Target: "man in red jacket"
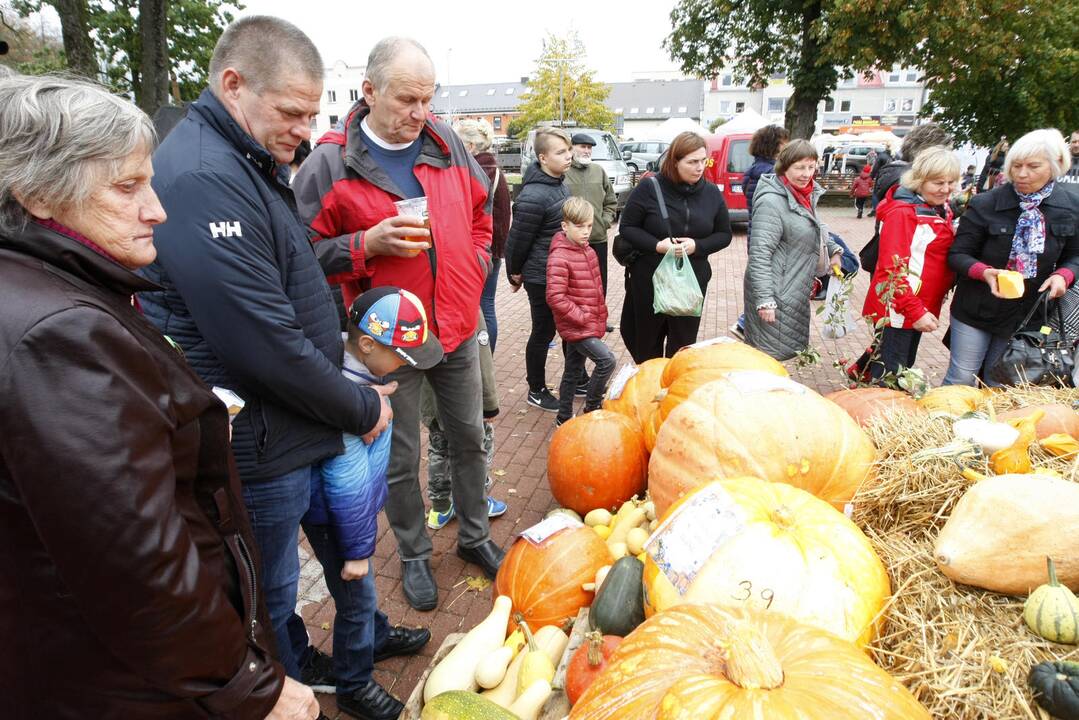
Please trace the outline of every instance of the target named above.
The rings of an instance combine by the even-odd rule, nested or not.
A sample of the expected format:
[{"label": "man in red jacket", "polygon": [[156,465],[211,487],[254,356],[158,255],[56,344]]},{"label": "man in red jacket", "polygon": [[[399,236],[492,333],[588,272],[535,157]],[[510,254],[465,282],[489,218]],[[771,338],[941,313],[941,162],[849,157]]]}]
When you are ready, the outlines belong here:
[{"label": "man in red jacket", "polygon": [[[419,485],[420,387],[425,374],[436,395],[441,424],[449,442],[454,479],[452,495],[459,522],[457,554],[494,578],[504,553],[490,538],[485,488],[486,468],[483,440],[481,379],[476,337],[480,294],[491,267],[490,250],[492,226],[489,180],[450,127],[427,112],[435,87],[435,71],[427,52],[413,40],[391,37],[377,42],[369,57],[362,99],[347,113],[343,129],[327,133],[302,167],[293,184],[299,212],[315,234],[315,251],[330,282],[341,285],[346,305],[363,289],[388,285],[403,287],[419,297],[446,355],[442,363],[423,372],[407,365],[387,378],[397,381],[386,513],[398,541],[404,593],[412,608],[430,611],[437,606],[438,592],[429,564],[432,544],[425,528],[425,507]],[[394,202],[425,197],[428,216],[399,215]]]},{"label": "man in red jacket", "polygon": [[555,425],[560,426],[572,417],[573,399],[586,359],[591,359],[596,365],[589,381],[584,409],[586,413],[600,408],[607,382],[615,366],[613,354],[603,341],[608,315],[597,257],[588,246],[594,218],[594,207],[582,197],[570,197],[562,206],[562,231],[553,235],[547,262],[546,300],[553,314],[558,335],[567,343],[565,365],[559,394],[560,402]]}]

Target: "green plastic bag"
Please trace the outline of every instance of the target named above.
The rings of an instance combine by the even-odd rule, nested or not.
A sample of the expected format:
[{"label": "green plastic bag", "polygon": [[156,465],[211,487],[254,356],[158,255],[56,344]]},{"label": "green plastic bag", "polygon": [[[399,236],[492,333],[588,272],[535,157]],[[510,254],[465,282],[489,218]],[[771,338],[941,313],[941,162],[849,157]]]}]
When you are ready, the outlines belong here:
[{"label": "green plastic bag", "polygon": [[688,257],[677,254],[673,246],[667,251],[653,275],[654,300],[653,309],[655,313],[673,316],[687,316],[700,317],[703,307],[703,294]]}]

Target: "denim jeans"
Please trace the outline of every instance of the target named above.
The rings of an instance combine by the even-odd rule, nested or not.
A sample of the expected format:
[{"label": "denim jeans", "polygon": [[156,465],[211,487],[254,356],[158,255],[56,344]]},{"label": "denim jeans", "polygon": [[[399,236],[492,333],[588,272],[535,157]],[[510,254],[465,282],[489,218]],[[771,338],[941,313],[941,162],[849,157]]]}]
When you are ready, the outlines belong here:
[{"label": "denim jeans", "polygon": [[576,388],[580,380],[586,358],[594,361],[595,367],[589,382],[585,405],[585,412],[599,408],[606,388],[607,382],[614,370],[615,362],[612,352],[600,338],[587,338],[582,340],[566,344],[565,367],[560,387],[558,419],[566,420],[572,417],[573,400]]},{"label": "denim jeans", "polygon": [[493,355],[495,349],[498,332],[498,326],[495,308],[495,301],[502,258],[493,259],[493,266],[482,291],[480,302],[481,311],[485,320],[490,341],[490,348]]},{"label": "denim jeans", "polygon": [[374,664],[374,651],[386,641],[390,627],[386,617],[378,608],[373,564],[369,565],[369,573],[359,580],[344,581],[340,575],[346,558],[341,557],[335,541],[332,527],[325,525],[305,525],[305,533],[324,571],[325,580],[336,607],[333,629],[333,665],[337,683],[337,694],[352,694],[371,681]]},{"label": "denim jeans", "polygon": [[958,320],[952,316],[950,323],[950,362],[943,385],[975,385],[975,377],[993,388],[1001,385],[989,378],[989,371],[1000,361],[1011,337],[994,335],[990,332],[975,328]]},{"label": "denim jeans", "polygon": [[295,612],[299,580],[298,538],[301,521],[309,507],[313,466],[305,466],[287,474],[267,480],[243,483],[243,496],[261,559],[260,586],[265,599],[277,645],[279,657],[289,677],[299,680],[309,641],[304,622]]}]

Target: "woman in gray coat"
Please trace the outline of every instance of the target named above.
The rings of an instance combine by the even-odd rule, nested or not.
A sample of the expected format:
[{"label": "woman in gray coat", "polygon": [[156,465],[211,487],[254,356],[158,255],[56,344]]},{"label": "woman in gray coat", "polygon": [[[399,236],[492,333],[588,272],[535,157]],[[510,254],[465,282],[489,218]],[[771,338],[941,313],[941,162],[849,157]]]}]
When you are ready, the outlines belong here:
[{"label": "woman in gray coat", "polygon": [[746,318],[745,336],[748,343],[779,360],[788,360],[808,346],[810,321],[810,300],[814,278],[827,272],[830,265],[839,266],[842,249],[831,240],[816,211],[817,201],[824,191],[813,179],[817,169],[818,157],[815,148],[806,140],[795,140],[784,147],[776,158],[775,173],[762,175],[755,191],[752,215],[752,234],[744,283]]}]

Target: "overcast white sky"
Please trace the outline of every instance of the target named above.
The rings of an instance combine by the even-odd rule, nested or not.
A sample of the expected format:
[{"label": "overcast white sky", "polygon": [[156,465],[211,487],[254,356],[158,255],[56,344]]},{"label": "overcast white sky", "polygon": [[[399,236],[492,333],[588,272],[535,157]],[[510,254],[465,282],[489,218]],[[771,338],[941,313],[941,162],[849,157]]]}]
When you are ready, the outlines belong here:
[{"label": "overcast white sky", "polygon": [[515,0],[462,2],[451,0],[361,0],[246,0],[245,14],[272,14],[288,19],[306,32],[318,46],[328,67],[340,59],[351,65],[364,65],[370,47],[386,35],[410,35],[424,45],[435,62],[439,83],[452,84],[514,81],[531,74],[542,49],[541,42],[548,32],[577,31],[587,50],[586,65],[597,72],[597,78],[607,82],[632,80],[635,73],[678,70],[660,45],[671,30],[669,14],[676,0],[653,0],[634,4],[623,0]]}]

